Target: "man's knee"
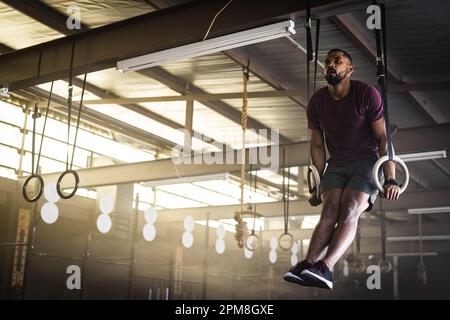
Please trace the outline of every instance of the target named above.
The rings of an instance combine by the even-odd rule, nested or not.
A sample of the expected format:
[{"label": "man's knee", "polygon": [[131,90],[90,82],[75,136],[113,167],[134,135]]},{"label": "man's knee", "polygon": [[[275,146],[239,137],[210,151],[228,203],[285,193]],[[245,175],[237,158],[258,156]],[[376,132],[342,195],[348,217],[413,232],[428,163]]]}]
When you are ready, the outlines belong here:
[{"label": "man's knee", "polygon": [[333,201],[327,199],[323,202],[323,206],[321,215],[320,219],[320,223],[328,225],[334,225],[336,224],[339,210],[339,206]]},{"label": "man's knee", "polygon": [[362,211],[361,208],[362,206],[360,202],[356,200],[350,199],[346,199],[342,201],[341,200],[339,215],[338,214],[338,219],[340,224],[342,223],[346,224],[351,223],[355,223],[357,222]]}]

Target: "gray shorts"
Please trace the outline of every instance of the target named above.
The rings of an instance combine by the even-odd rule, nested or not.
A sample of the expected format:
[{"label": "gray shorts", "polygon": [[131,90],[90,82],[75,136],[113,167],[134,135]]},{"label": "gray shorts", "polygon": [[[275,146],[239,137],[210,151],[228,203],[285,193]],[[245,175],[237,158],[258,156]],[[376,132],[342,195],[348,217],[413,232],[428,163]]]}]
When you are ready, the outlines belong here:
[{"label": "gray shorts", "polygon": [[378,194],[378,189],[372,181],[372,170],[373,166],[377,160],[376,158],[365,158],[365,159],[354,161],[345,166],[338,166],[328,165],[322,178],[320,186],[320,192],[322,193],[330,189],[335,188],[344,189],[349,188],[369,194],[369,207],[364,211],[370,211],[372,208]]}]

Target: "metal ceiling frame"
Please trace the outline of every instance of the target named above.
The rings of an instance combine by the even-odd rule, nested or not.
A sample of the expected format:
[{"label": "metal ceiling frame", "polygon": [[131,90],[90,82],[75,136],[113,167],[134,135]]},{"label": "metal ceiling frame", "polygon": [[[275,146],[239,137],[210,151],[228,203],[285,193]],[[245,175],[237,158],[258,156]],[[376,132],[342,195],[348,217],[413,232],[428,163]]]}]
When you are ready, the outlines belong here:
[{"label": "metal ceiling frame", "polygon": [[[36,21],[44,24],[66,35],[70,34],[69,30],[66,28],[65,21],[67,17],[63,14],[46,5],[41,3],[34,8],[34,5],[29,6],[15,1],[6,1],[9,6],[27,15]],[[169,88],[179,93],[184,94],[188,93],[195,94],[206,94],[207,92],[173,75],[159,67],[149,69],[138,72],[143,75],[151,78],[165,85]],[[241,121],[241,115],[240,111],[223,102],[218,101],[214,102],[202,102],[205,106],[218,113],[235,123],[240,125]],[[176,129],[184,127],[171,120],[157,114],[138,105],[122,105],[122,106],[151,118],[161,123]],[[85,88],[100,97],[117,98],[122,98],[111,92],[99,88],[87,83]],[[268,129],[266,126],[249,116],[248,121],[248,127],[255,129]],[[49,23],[47,16],[58,17],[57,20],[60,23]],[[74,78],[74,84],[81,87],[81,80]],[[290,141],[285,137],[280,135],[280,141],[285,142]],[[83,30],[89,30],[89,26],[83,25]],[[203,135],[211,141],[215,140]]]},{"label": "metal ceiling frame", "polygon": [[[78,75],[114,67],[116,61],[201,40],[202,36],[205,32],[205,27],[211,24],[211,18],[224,6],[225,1],[201,0],[152,12],[79,33],[26,48],[4,55],[0,56],[0,84],[7,85],[12,92],[36,84],[36,76],[35,71],[40,51],[42,50],[42,66],[40,79],[41,83],[64,78],[69,74],[69,59],[73,41],[76,41],[75,56],[73,71],[74,75]],[[209,36],[215,37],[236,32],[274,22],[278,19],[292,18],[304,12],[307,6],[307,1],[276,0],[276,7],[271,3],[265,1],[258,3],[258,10],[253,10],[254,2],[250,0],[240,0],[238,5],[232,3],[221,14],[221,19],[217,20]],[[347,5],[354,5],[355,0],[317,0],[310,4],[314,12],[324,11]],[[34,14],[29,9],[28,14]],[[118,46],[117,41],[122,42]],[[184,23],[190,21],[189,25]]]}]

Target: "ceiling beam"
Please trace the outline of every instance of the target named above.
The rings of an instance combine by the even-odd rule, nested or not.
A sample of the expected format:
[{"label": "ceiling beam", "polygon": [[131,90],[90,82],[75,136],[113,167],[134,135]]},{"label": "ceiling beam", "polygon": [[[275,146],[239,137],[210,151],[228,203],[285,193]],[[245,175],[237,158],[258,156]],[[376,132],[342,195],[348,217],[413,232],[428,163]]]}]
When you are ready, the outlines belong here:
[{"label": "ceiling beam", "polygon": [[[261,64],[254,61],[251,61],[249,65],[249,70],[260,79],[268,84],[277,90],[281,89],[286,90],[294,89],[288,86],[278,79],[274,78],[266,68]],[[238,48],[229,50],[223,52],[223,54],[240,65],[243,66],[247,66],[249,59],[249,57],[243,53],[241,49]],[[288,97],[302,108],[306,109],[306,101],[300,98],[304,93],[304,89],[302,93],[303,94],[295,96],[292,92]]]},{"label": "ceiling beam", "polygon": [[[13,91],[36,84],[36,68],[40,52],[42,49],[42,66],[40,79],[41,83],[65,78],[69,73],[69,64],[72,42],[76,41],[74,68],[74,75],[97,71],[114,67],[117,61],[124,59],[179,46],[201,40],[212,18],[224,5],[225,1],[210,1],[200,0],[134,17],[97,28],[78,33],[62,38],[19,50],[0,56],[0,84],[8,86]],[[263,1],[258,3],[258,10],[254,10],[254,1],[248,0],[242,0],[230,4],[221,14],[210,34],[211,38],[233,33],[271,23],[283,19],[294,18],[305,11],[308,1],[293,1],[287,0]],[[355,3],[349,0],[318,0],[311,3],[313,11],[329,10],[333,7]]]},{"label": "ceiling beam", "polygon": [[[229,99],[242,99],[243,95],[242,91],[240,92],[221,93],[213,94],[206,93],[202,94],[189,94],[173,96],[146,97],[130,98],[108,98],[93,100],[85,100],[84,103],[90,105],[96,105],[116,103],[135,103],[158,102],[181,101],[199,101],[203,103],[205,101],[213,101]],[[268,91],[248,92],[248,98],[266,98],[281,97],[300,96],[305,91],[302,89],[296,89],[292,90],[285,90],[275,91],[277,90]]]},{"label": "ceiling beam", "polygon": [[[122,97],[112,94],[108,91],[100,89],[103,94],[99,96],[103,99],[88,100],[84,100],[84,104],[91,105],[114,104],[137,103],[160,102],[187,101],[198,101],[202,102],[207,101],[212,101],[234,99],[242,99],[243,92],[215,93],[188,94],[165,96],[155,96],[132,98]],[[390,85],[389,90],[391,92],[400,92],[411,91],[412,87],[416,91],[435,90],[434,85],[436,84],[438,89],[450,89],[450,82],[443,82],[439,83],[404,84],[396,84]],[[303,96],[304,92],[304,88],[297,89],[277,90],[266,91],[248,92],[248,98],[264,98]],[[75,83],[77,86],[81,86],[81,80],[77,79],[79,84]],[[89,85],[87,84],[86,90],[93,92],[93,90],[88,89]],[[165,121],[165,117],[161,122]]]},{"label": "ceiling beam", "polygon": [[72,30],[67,28],[66,23],[68,17],[63,14],[57,10],[45,4],[40,1],[34,1],[26,0],[28,1],[6,0],[0,0],[4,3],[13,9],[18,11],[28,16],[33,19],[35,19],[35,17],[39,17],[39,22],[54,30],[66,35],[80,32],[88,29],[84,24],[80,24],[81,29],[74,29]]},{"label": "ceiling beam", "polygon": [[426,91],[449,90],[450,90],[450,82],[446,81],[437,82],[419,83],[396,83],[389,81],[388,85],[389,91],[390,92],[402,92],[419,91],[421,92]]},{"label": "ceiling beam", "polygon": [[[240,159],[240,154],[238,150],[208,154],[198,154],[186,159],[190,163],[177,163],[172,159],[167,159],[86,169],[82,169],[78,171],[80,178],[80,187],[88,187],[157,180],[203,175],[239,171],[241,166],[236,160],[232,160],[231,165],[229,159]],[[412,129],[399,130],[393,138],[393,142],[399,155],[413,152],[449,149],[450,124]],[[253,169],[277,167],[282,163],[282,155],[279,151],[279,147],[268,146],[267,150],[255,148],[245,149],[248,154],[258,155],[257,163],[253,164]],[[286,167],[303,166],[308,164],[308,142],[304,141],[285,145],[286,151]],[[42,175],[45,181],[55,181],[60,177],[58,173]],[[203,159],[206,155],[215,161],[210,165],[206,165]],[[263,156],[268,161],[263,161]]]},{"label": "ceiling beam", "polygon": [[[413,207],[436,206],[444,206],[450,204],[450,190],[432,191],[410,192],[402,194],[398,200],[390,201],[382,200],[378,197],[374,205],[373,211],[379,211],[382,201],[383,210],[390,211],[399,211],[406,210]],[[158,210],[158,222],[169,222],[182,221],[186,215],[190,215],[196,220],[204,220],[209,214],[210,220],[227,219],[232,218],[235,211],[239,211],[239,205],[229,205],[225,206],[219,206],[195,208],[169,209]],[[316,215],[321,213],[321,206],[313,207],[305,200],[290,201],[290,216],[297,216]],[[256,206],[257,212],[265,217],[278,217],[283,216],[283,201],[277,201],[279,202],[259,203]]]},{"label": "ceiling beam", "polygon": [[[87,108],[83,108],[82,113],[82,119],[87,122],[105,129],[114,131],[125,136],[127,136],[141,142],[150,144],[154,148],[158,149],[171,148],[177,145],[170,141],[133,126],[129,124],[108,116],[96,111]],[[57,95],[53,93],[51,101],[60,107],[52,111],[59,113],[63,116],[67,116],[67,102],[66,98]],[[34,101],[36,93],[34,88],[28,88],[30,89],[23,90],[17,93],[19,95],[30,101]],[[48,99],[49,92],[39,88],[39,94],[42,99]],[[77,108],[72,110],[72,123],[76,123],[78,113]]]},{"label": "ceiling beam", "polygon": [[441,125],[419,127],[413,128],[401,129],[393,136],[393,140],[397,155],[398,154],[414,153],[435,150],[446,150],[449,148],[450,142],[448,138],[449,134],[450,124],[439,124]]},{"label": "ceiling beam", "polygon": [[[113,102],[127,109],[154,120],[171,128],[176,129],[183,129],[184,125],[178,123],[172,120],[150,110],[138,104],[126,101],[127,99],[120,96],[111,91],[103,89],[92,84],[87,82],[85,86],[86,90],[100,97],[101,101],[110,100],[112,101],[115,100],[119,102]],[[199,137],[203,137],[204,141],[214,142],[215,140],[208,136],[202,133],[200,133],[194,130],[193,132],[195,136]],[[83,85],[83,80],[76,78],[74,78],[73,84],[81,88]],[[88,105],[85,100],[84,105]]]},{"label": "ceiling beam", "polygon": [[[175,76],[160,67],[156,67],[138,71],[141,75],[147,76],[163,84],[173,90],[183,95],[194,95],[201,96],[207,94],[207,92],[198,87]],[[235,123],[241,125],[241,111],[221,101],[201,101],[205,106]],[[252,117],[248,117],[247,124],[247,128],[256,130],[265,129],[271,129]],[[282,135],[280,135],[280,141],[284,143],[290,141],[290,140]]]},{"label": "ceiling beam", "polygon": [[0,54],[2,55],[13,51],[15,50],[6,45],[2,43],[0,43]]},{"label": "ceiling beam", "polygon": [[446,178],[450,178],[450,171],[443,165],[437,160],[436,159],[432,159],[431,161],[435,167],[436,167],[441,171],[448,177]]}]

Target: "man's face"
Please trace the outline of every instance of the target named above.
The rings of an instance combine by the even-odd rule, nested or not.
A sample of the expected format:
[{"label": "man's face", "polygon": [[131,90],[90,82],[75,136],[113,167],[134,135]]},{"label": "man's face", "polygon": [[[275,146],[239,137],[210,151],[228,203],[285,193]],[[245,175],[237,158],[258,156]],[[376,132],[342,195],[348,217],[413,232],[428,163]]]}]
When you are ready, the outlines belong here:
[{"label": "man's face", "polygon": [[324,75],[328,83],[333,85],[339,83],[343,78],[350,77],[353,71],[353,68],[348,58],[341,52],[337,51],[332,51],[327,57],[324,64]]}]

